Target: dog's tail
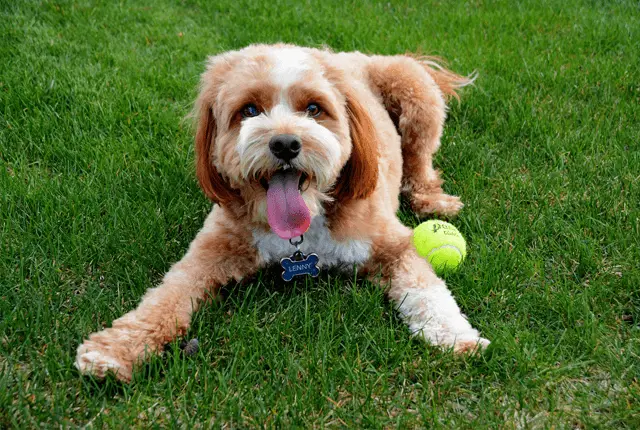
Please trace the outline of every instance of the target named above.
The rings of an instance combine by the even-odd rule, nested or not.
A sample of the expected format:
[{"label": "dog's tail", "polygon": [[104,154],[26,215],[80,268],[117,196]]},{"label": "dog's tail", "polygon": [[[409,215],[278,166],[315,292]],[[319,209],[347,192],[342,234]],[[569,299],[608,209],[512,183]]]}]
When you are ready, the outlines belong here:
[{"label": "dog's tail", "polygon": [[419,62],[434,80],[444,95],[446,99],[454,98],[459,100],[458,90],[463,87],[473,84],[478,77],[478,73],[475,71],[466,77],[457,74],[449,70],[443,66],[444,62],[442,59],[432,56],[413,56],[413,58]]}]

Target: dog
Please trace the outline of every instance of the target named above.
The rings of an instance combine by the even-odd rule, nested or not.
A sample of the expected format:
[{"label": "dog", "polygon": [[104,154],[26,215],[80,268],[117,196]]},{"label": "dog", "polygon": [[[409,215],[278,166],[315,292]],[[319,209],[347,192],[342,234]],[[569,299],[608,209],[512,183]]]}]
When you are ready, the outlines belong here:
[{"label": "dog", "polygon": [[412,242],[412,230],[402,224],[396,215],[402,194],[406,195],[415,213],[454,216],[463,206],[459,198],[443,193],[439,172],[433,169],[432,158],[439,146],[449,98],[456,97],[458,89],[473,82],[446,69],[431,59],[408,55],[370,56],[358,52],[336,53],[329,50],[282,45],[253,45],[209,58],[194,109],[196,172],[201,189],[215,204],[184,257],[170,268],[160,285],[148,291],[137,308],[114,321],[111,327],[93,334],[78,347],[75,365],[81,372],[101,378],[110,371],[123,381],[130,381],[134,365],[159,352],[176,337],[184,335],[197,308],[229,281],[245,279],[264,267],[291,255],[297,248],[303,255],[316,254],[319,267],[357,268],[358,273],[379,281],[412,334],[430,343],[460,353],[475,352],[489,345],[461,312],[449,290],[425,259],[419,256]]}]

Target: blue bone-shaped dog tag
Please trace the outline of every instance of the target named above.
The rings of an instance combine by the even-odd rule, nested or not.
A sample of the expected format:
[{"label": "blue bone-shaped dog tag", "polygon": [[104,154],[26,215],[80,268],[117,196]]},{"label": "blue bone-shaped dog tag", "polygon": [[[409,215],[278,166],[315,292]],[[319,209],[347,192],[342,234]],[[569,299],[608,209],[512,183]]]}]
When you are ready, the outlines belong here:
[{"label": "blue bone-shaped dog tag", "polygon": [[[303,275],[309,275],[316,278],[319,275],[320,271],[317,265],[319,259],[317,255],[312,253],[306,256],[301,253],[297,253],[289,258],[282,258],[280,262],[283,269],[282,276],[283,280],[289,282],[296,276]],[[301,259],[294,259],[297,255]]]}]

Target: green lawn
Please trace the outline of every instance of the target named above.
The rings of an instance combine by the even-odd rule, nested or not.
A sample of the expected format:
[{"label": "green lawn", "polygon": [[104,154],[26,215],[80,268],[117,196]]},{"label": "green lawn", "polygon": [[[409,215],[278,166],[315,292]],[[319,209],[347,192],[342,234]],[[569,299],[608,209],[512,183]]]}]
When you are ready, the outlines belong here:
[{"label": "green lawn", "polygon": [[[502,1],[364,2],[273,0],[90,2],[0,0],[0,427],[136,426],[297,427],[636,428],[640,427],[640,12],[637,1]],[[464,89],[461,104],[453,103],[437,164],[444,173],[446,191],[461,196],[466,206],[455,222],[469,241],[470,254],[461,271],[446,278],[466,315],[494,343],[483,356],[460,358],[413,341],[378,287],[355,277],[324,273],[318,281],[283,285],[273,273],[262,272],[251,284],[227,287],[227,299],[197,313],[189,336],[200,339],[201,350],[192,358],[169,352],[139,371],[130,385],[81,377],[73,366],[76,346],[88,335],[134,307],[140,298],[184,252],[211,207],[195,184],[191,129],[183,119],[189,111],[206,56],[256,42],[280,41],[383,54],[418,52],[443,56],[460,73],[480,72],[475,86]],[[413,226],[420,221],[406,210],[402,219]]]}]

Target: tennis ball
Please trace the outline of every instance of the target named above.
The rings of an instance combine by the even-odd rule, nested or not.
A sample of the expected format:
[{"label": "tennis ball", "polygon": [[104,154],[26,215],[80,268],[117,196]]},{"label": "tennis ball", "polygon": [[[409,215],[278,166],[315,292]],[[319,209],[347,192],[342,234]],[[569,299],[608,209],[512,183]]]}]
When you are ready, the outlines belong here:
[{"label": "tennis ball", "polygon": [[438,274],[445,273],[457,269],[466,256],[466,242],[464,238],[454,225],[443,221],[435,220],[431,220],[420,224],[414,230],[413,241],[419,255],[427,259],[434,269]]}]

